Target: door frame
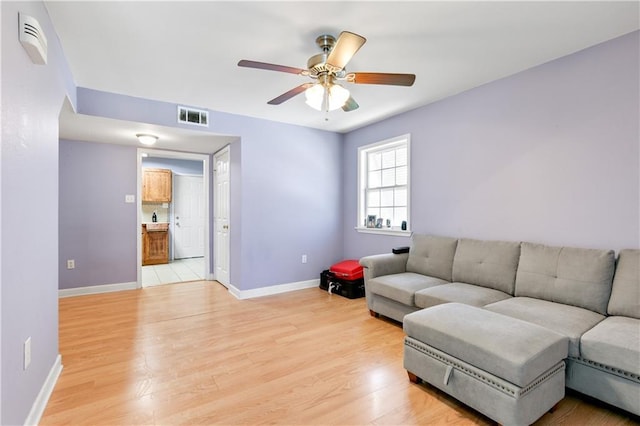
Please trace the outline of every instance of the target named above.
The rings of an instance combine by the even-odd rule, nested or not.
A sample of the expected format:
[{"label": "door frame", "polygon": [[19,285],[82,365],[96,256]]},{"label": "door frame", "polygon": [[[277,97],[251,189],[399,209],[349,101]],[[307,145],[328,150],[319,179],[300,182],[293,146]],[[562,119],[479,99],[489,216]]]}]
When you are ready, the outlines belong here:
[{"label": "door frame", "polygon": [[141,213],[142,207],[142,162],[143,154],[152,155],[155,157],[177,159],[203,161],[203,188],[205,195],[204,254],[204,275],[206,280],[213,280],[213,274],[211,270],[210,229],[211,212],[210,211],[210,201],[212,196],[210,183],[211,163],[211,156],[206,154],[201,154],[161,150],[146,148],[137,148],[137,200],[136,204],[137,208],[136,214],[137,218],[137,254],[136,258],[137,272],[137,288],[142,288],[142,240],[140,231],[142,227],[142,217]]}]

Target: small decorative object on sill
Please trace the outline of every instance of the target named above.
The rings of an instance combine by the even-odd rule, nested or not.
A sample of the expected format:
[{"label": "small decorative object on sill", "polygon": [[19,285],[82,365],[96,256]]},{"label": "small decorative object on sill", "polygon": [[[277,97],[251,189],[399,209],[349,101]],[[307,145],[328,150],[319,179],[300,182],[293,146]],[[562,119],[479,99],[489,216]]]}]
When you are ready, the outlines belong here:
[{"label": "small decorative object on sill", "polygon": [[406,246],[402,246],[404,247],[396,247],[392,249],[392,253],[395,254],[409,253],[410,247]]},{"label": "small decorative object on sill", "polygon": [[402,221],[401,225],[401,229],[403,230],[407,230],[407,223],[406,221]]},{"label": "small decorative object on sill", "polygon": [[391,221],[392,220],[388,219],[386,221],[386,226],[387,228],[391,228]]},{"label": "small decorative object on sill", "polygon": [[376,224],[375,228],[382,228],[383,218],[378,218]]},{"label": "small decorative object on sill", "polygon": [[367,220],[366,227],[369,228],[375,228],[376,222],[376,215],[369,215],[367,216]]}]

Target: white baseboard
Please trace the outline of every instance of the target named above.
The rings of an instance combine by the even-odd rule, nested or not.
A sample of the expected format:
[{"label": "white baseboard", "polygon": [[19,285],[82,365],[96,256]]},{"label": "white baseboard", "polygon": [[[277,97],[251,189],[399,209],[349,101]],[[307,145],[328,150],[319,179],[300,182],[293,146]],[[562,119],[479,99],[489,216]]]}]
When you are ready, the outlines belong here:
[{"label": "white baseboard", "polygon": [[28,415],[24,423],[26,425],[37,425],[40,421],[60,374],[63,368],[60,354],[58,354],[54,363],[39,393],[36,398]]},{"label": "white baseboard", "polygon": [[123,283],[109,284],[93,286],[64,289],[59,289],[59,298],[83,295],[95,294],[137,289],[137,282],[129,282],[127,283]]},{"label": "white baseboard", "polygon": [[320,280],[318,279],[289,283],[271,286],[248,290],[240,290],[231,284],[227,287],[230,293],[238,299],[247,299],[272,295],[293,291],[315,287],[319,287]]}]

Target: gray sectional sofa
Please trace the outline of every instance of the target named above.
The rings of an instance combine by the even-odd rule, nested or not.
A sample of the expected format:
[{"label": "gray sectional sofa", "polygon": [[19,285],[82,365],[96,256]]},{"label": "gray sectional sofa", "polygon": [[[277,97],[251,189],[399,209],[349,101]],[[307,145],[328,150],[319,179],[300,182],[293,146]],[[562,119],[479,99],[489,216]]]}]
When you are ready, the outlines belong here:
[{"label": "gray sectional sofa", "polygon": [[[410,345],[405,340],[405,365],[411,378],[421,369],[431,358],[438,349],[431,346],[433,341],[456,342],[458,352],[464,352],[465,338],[476,332],[472,325],[466,326],[453,318],[449,319],[450,327],[470,328],[459,335],[451,331],[445,340],[435,336],[441,331],[433,330],[435,309],[439,309],[438,317],[459,315],[464,311],[471,317],[486,318],[487,323],[528,323],[550,331],[549,336],[559,336],[567,342],[564,385],[640,416],[640,249],[621,250],[616,260],[614,251],[540,245],[526,242],[489,241],[426,235],[413,235],[409,253],[368,256],[359,260],[364,269],[366,299],[371,315],[385,316],[404,323]],[[464,360],[458,359],[449,363],[453,367]],[[461,400],[475,408],[475,401]],[[515,421],[510,412],[506,422]],[[445,385],[452,371],[446,371]],[[478,350],[468,342],[469,350]],[[482,408],[486,401],[477,401]],[[481,326],[478,333],[487,332]]]}]

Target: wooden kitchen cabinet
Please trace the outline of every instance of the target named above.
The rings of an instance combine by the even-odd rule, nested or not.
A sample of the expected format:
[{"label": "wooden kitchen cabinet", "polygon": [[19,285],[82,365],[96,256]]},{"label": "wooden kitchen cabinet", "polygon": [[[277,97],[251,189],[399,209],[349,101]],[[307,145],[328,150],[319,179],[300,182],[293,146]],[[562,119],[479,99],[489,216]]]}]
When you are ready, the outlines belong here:
[{"label": "wooden kitchen cabinet", "polygon": [[147,168],[143,168],[142,185],[142,202],[171,202],[172,192],[172,174],[171,170],[165,169]]},{"label": "wooden kitchen cabinet", "polygon": [[169,260],[168,223],[155,223],[151,224],[142,224],[142,265],[166,264]]}]

